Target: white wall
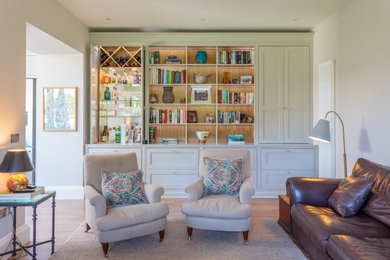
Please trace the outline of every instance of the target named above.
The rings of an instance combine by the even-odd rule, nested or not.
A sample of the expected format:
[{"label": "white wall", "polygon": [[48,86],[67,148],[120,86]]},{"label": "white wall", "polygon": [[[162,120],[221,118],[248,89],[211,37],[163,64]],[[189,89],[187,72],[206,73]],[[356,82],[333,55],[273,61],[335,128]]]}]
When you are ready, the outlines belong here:
[{"label": "white wall", "polygon": [[[360,156],[382,164],[390,165],[390,159],[388,155],[390,124],[390,118],[388,114],[390,110],[390,36],[389,32],[390,18],[389,12],[390,8],[390,0],[358,0],[350,1],[341,9],[327,18],[315,28],[314,43],[314,109],[318,108],[318,64],[331,59],[335,59],[336,110],[345,122],[348,169],[349,175],[354,164]],[[336,173],[338,177],[343,177],[342,145],[341,130],[338,126],[336,130]],[[318,115],[315,109],[313,114]],[[315,123],[319,118],[314,118]]]},{"label": "white wall", "polygon": [[[37,185],[42,185],[49,189],[56,189],[58,192],[58,198],[83,198],[82,185],[83,132],[83,113],[84,107],[82,85],[83,87],[83,56],[76,54],[66,54],[62,55],[38,55],[37,101],[36,134],[36,170]],[[42,131],[43,116],[42,109],[42,87],[54,87],[77,87],[77,131],[73,132],[52,132]]]}]

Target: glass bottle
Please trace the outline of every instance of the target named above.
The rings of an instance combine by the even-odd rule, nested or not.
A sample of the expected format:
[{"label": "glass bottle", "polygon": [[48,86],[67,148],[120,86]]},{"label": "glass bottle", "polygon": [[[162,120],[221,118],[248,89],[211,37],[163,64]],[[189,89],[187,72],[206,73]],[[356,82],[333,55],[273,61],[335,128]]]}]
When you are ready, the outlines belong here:
[{"label": "glass bottle", "polygon": [[109,134],[108,132],[107,125],[105,125],[104,128],[102,135],[101,141],[103,142],[107,142],[109,139]]},{"label": "glass bottle", "polygon": [[115,131],[115,143],[121,143],[121,134],[120,127],[118,126]]},{"label": "glass bottle", "polygon": [[107,88],[106,86],[106,89],[104,93],[104,100],[111,100],[111,93],[108,86]]}]

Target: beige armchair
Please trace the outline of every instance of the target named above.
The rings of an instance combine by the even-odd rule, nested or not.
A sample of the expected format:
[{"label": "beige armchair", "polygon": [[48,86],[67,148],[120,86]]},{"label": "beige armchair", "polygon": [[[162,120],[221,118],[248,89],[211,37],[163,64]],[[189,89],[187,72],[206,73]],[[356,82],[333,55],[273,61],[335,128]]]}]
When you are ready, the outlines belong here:
[{"label": "beige armchair", "polygon": [[107,258],[109,243],[134,238],[151,234],[159,231],[160,243],[163,239],[168,212],[168,207],[166,203],[160,202],[164,191],[163,187],[144,183],[145,191],[150,204],[141,204],[119,207],[107,208],[106,201],[102,195],[101,180],[101,171],[129,172],[138,170],[137,158],[135,153],[117,153],[111,154],[84,155],[84,183],[86,218],[86,232],[92,229],[102,246],[105,257]]},{"label": "beige armchair", "polygon": [[[251,167],[250,154],[248,150],[203,150],[200,155],[199,168],[199,178],[185,187],[185,191],[188,195],[188,202],[182,204],[182,212],[186,217],[186,222],[188,235],[188,239],[192,238],[193,229],[200,229],[222,231],[230,231],[243,232],[245,244],[248,244],[248,237],[251,221],[251,207],[250,202],[254,192],[253,186],[250,178],[251,172]],[[220,195],[212,195],[203,197],[204,188],[203,184],[204,168],[204,157],[224,159],[231,158],[244,158],[244,166],[241,175],[241,186],[238,198],[232,196]]]}]

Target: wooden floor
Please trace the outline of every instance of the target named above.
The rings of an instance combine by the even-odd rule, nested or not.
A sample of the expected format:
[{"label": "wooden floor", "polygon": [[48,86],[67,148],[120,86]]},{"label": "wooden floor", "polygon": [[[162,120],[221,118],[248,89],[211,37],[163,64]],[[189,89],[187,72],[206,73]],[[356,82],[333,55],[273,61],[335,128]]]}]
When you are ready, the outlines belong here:
[{"label": "wooden floor", "polygon": [[[58,249],[65,241],[80,225],[85,220],[84,201],[82,200],[56,200],[56,227],[55,236],[56,240],[55,247]],[[37,240],[40,241],[50,239],[51,235],[51,201],[46,201],[37,208],[38,221],[37,222]],[[278,217],[278,199],[252,199],[252,206],[257,208],[252,218],[272,218],[276,220]],[[169,209],[169,217],[174,218],[182,216],[181,209],[181,204],[187,200],[185,199],[163,199],[164,202],[168,203]],[[37,247],[37,258],[40,260],[44,260],[50,258],[51,244],[45,244]],[[32,227],[32,209],[28,207],[26,210],[26,223]],[[15,257],[10,257],[7,259],[32,259],[24,253]],[[31,229],[31,237],[32,235],[32,228]]]}]

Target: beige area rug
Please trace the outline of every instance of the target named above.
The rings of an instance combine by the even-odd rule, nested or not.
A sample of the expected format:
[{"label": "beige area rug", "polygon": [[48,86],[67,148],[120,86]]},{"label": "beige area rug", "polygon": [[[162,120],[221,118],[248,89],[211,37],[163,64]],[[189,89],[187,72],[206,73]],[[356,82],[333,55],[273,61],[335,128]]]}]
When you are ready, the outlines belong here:
[{"label": "beige area rug", "polygon": [[[223,232],[199,230],[194,230],[192,240],[187,240],[187,233],[184,218],[168,219],[165,235],[163,243],[159,243],[158,233],[147,236],[110,244],[109,253],[109,259],[160,259],[165,260],[198,259],[238,259],[242,260],[251,259],[268,260],[303,259],[307,259],[297,246],[295,245],[284,231],[276,222],[274,219],[253,219],[251,230],[249,234],[249,244],[245,246],[241,233],[231,232]],[[71,259],[104,259],[100,243],[96,239],[92,232],[86,233],[82,230],[84,226],[80,226],[69,238],[63,245],[50,259],[54,260]]]}]

